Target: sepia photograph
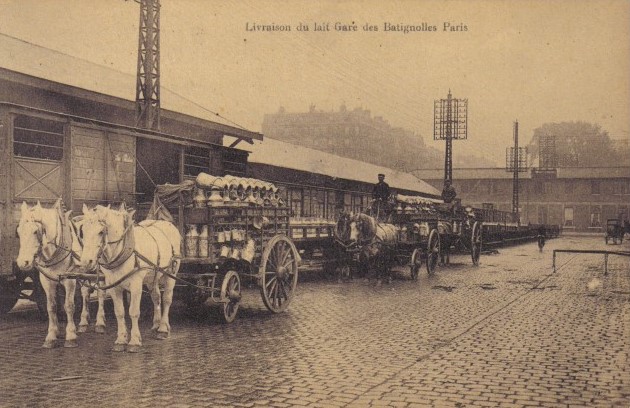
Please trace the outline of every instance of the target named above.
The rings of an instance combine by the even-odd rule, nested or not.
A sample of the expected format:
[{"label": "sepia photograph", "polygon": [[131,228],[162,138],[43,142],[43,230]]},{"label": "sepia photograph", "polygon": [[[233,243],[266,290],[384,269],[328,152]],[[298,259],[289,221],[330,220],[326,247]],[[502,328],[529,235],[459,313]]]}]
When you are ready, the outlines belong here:
[{"label": "sepia photograph", "polygon": [[405,407],[630,407],[630,0],[617,0],[0,0],[0,407]]}]

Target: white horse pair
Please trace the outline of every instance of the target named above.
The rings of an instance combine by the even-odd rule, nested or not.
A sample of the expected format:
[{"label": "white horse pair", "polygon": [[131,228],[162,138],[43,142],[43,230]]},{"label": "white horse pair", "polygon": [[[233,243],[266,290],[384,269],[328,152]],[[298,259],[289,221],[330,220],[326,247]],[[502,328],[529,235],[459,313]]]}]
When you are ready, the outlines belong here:
[{"label": "white horse pair", "polygon": [[[135,352],[139,351],[142,344],[138,323],[140,312],[140,302],[143,283],[150,289],[154,307],[153,330],[157,330],[157,338],[167,338],[170,332],[169,313],[175,281],[167,275],[175,276],[179,269],[181,237],[179,231],[172,223],[165,221],[144,221],[138,224],[133,223],[133,212],[128,212],[123,203],[119,210],[113,210],[109,207],[97,206],[91,209],[84,205],[81,226],[82,245],[79,265],[91,271],[97,270],[103,273],[105,281],[105,287],[112,298],[118,325],[118,333],[113,350]],[[123,300],[124,291],[130,292],[129,315],[131,319],[131,338],[128,337]],[[74,332],[74,324],[69,314],[66,341]],[[25,229],[22,219],[18,228],[22,245],[23,238],[19,228]],[[37,230],[31,227],[31,236],[38,236]],[[68,313],[68,298],[66,298],[66,312]],[[25,237],[29,236],[28,231],[24,230]],[[63,284],[72,287],[72,282]],[[160,288],[165,290],[161,297]],[[23,206],[23,220],[25,211]]]},{"label": "white horse pair", "polygon": [[[34,206],[30,207],[24,202],[21,207],[21,216],[17,230],[20,240],[20,248],[16,262],[19,268],[24,271],[29,271],[36,267],[39,272],[39,279],[46,295],[48,318],[48,332],[43,347],[48,348],[55,347],[59,331],[59,327],[57,315],[57,298],[56,293],[58,285],[64,285],[66,295],[64,304],[67,320],[64,347],[77,347],[77,331],[74,321],[76,280],[72,279],[60,280],[60,276],[77,267],[81,254],[81,245],[77,235],[75,227],[70,218],[70,211],[64,213],[62,209],[61,200],[57,200],[52,208],[43,208],[39,202]],[[86,332],[89,324],[89,288],[82,285],[81,289],[83,306],[79,326],[79,332]],[[98,309],[96,320],[95,331],[101,333],[105,332],[104,295],[103,291],[98,291]]]},{"label": "white horse pair", "polygon": [[[181,260],[181,236],[178,229],[170,222],[161,220],[146,220],[136,224],[132,223],[134,211],[128,212],[123,203],[117,211],[109,207],[97,206],[91,209],[84,205],[82,226],[83,248],[80,264],[89,270],[99,269],[104,275],[106,287],[112,298],[118,325],[118,333],[113,350],[118,351],[139,352],[142,342],[138,323],[142,290],[143,284],[150,290],[154,311],[152,330],[156,331],[158,340],[168,338],[170,331],[169,313],[175,285],[174,277],[178,272]],[[129,313],[131,321],[131,331],[129,340],[125,318],[123,299],[124,291],[130,292]]]}]

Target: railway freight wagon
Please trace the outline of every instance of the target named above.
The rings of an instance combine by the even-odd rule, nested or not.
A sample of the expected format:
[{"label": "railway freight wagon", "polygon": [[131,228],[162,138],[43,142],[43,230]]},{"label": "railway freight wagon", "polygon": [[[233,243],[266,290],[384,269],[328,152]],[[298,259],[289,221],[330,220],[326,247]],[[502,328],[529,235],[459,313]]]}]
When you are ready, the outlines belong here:
[{"label": "railway freight wagon", "polygon": [[[178,183],[203,171],[218,174],[229,172],[238,174],[240,168],[246,169],[247,152],[220,145],[223,128],[213,129],[213,122],[197,120],[188,137],[174,135],[8,103],[0,103],[0,313],[5,313],[11,309],[19,298],[31,299],[45,308],[45,298],[35,271],[21,272],[14,263],[20,246],[16,231],[22,201],[32,205],[40,202],[43,207],[51,206],[60,197],[67,209],[78,215],[83,205],[126,203],[139,209],[141,214],[144,203],[151,202],[155,184]],[[243,139],[262,138],[260,134],[237,129]],[[180,125],[185,128],[187,123],[180,121]]]}]

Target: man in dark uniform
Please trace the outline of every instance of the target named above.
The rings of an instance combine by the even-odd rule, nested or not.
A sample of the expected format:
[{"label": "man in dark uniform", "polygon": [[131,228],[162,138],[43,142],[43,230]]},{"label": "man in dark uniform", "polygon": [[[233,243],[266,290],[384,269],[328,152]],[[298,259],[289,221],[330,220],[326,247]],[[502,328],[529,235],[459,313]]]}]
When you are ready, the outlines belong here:
[{"label": "man in dark uniform", "polygon": [[457,194],[454,188],[449,180],[446,180],[444,186],[441,196],[443,201],[448,204],[452,203],[455,199],[457,195]]},{"label": "man in dark uniform", "polygon": [[378,200],[382,202],[386,202],[389,198],[390,194],[389,185],[384,181],[385,175],[383,174],[378,174],[378,183],[374,184],[373,195],[373,199]]},{"label": "man in dark uniform", "polygon": [[388,200],[390,195],[390,191],[389,186],[384,180],[385,176],[384,174],[378,174],[378,182],[374,186],[373,193],[372,195],[374,200],[372,208],[372,215],[377,217],[378,220],[381,221],[386,217],[390,210]]}]

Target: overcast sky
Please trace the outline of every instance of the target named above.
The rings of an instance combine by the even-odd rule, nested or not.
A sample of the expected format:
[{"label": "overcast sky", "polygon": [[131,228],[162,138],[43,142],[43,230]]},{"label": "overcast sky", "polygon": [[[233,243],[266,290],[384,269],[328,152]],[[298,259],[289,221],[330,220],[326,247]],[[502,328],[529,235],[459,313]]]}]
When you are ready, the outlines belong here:
[{"label": "overcast sky", "polygon": [[[369,108],[374,116],[382,116],[391,123],[420,133],[428,145],[439,148],[444,142],[433,142],[433,100],[445,98],[450,88],[454,97],[469,99],[469,140],[455,142],[454,154],[465,151],[485,156],[502,166],[506,147],[512,144],[513,121],[519,119],[520,140],[528,143],[535,128],[547,122],[582,120],[600,124],[614,139],[630,139],[630,0],[548,1],[269,1],[161,0],[161,84],[249,129],[260,131],[264,113],[275,113],[281,105],[289,112],[307,111],[311,104],[324,111],[338,110],[340,106]],[[128,73],[136,73],[139,5],[133,1],[113,0],[0,0],[0,32]],[[385,23],[435,27],[436,31],[408,32],[384,31]],[[249,25],[291,25],[291,32],[247,31]],[[335,32],[335,22],[357,26],[357,32]],[[314,23],[329,23],[330,32],[313,32]],[[377,32],[362,30],[365,23],[379,27]],[[301,22],[309,27],[308,33],[295,30]],[[460,31],[443,31],[446,22]]]}]

